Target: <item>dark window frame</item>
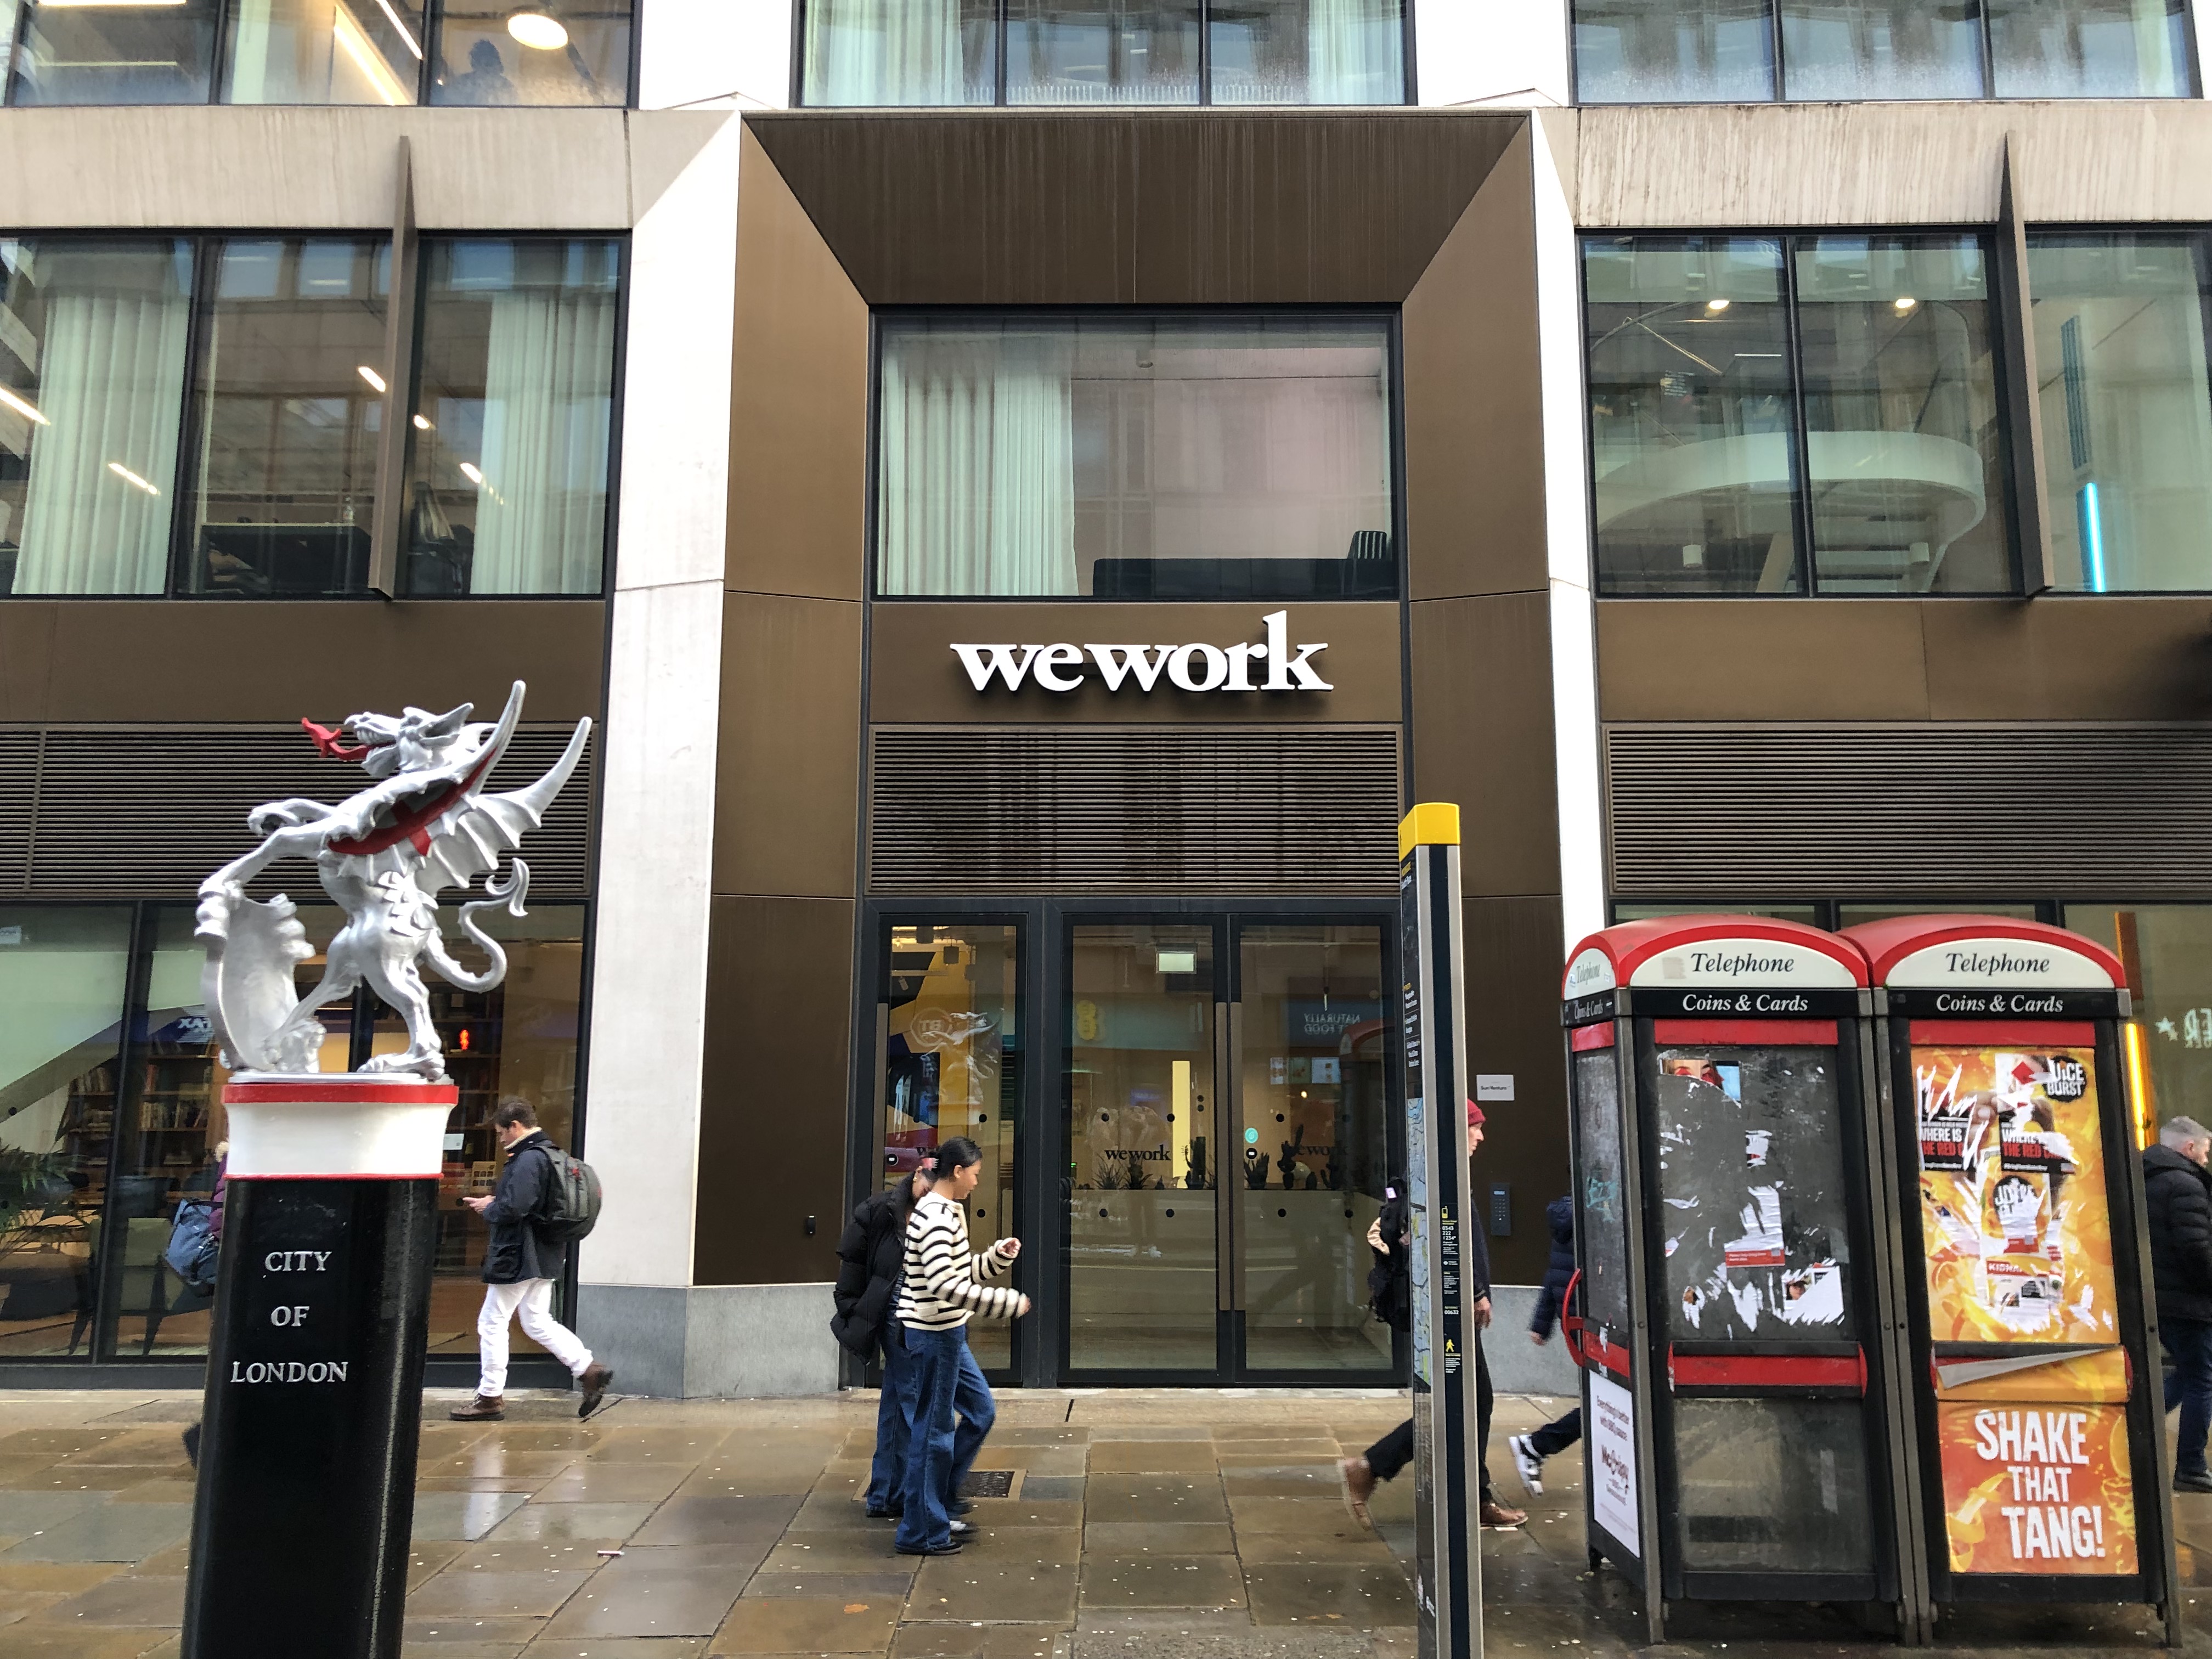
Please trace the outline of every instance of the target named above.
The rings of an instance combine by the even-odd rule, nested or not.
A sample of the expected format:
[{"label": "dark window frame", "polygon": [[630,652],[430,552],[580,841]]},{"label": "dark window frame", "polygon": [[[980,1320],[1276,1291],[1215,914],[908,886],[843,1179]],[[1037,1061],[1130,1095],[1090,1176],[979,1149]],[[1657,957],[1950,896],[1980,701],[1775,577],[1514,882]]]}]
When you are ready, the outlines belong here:
[{"label": "dark window frame", "polygon": [[[1565,10],[1566,52],[1570,68],[1571,106],[1579,107],[1710,107],[1737,101],[1731,100],[1590,100],[1584,97],[1581,61],[1576,42],[1581,0],[1571,0]],[[2193,12],[2204,0],[2182,0],[2185,89],[2171,94],[2135,94],[2144,101],[2171,102],[2201,99],[2207,96]],[[1792,99],[1788,93],[1788,70],[1779,0],[1762,0],[1766,8],[1774,92],[1759,104],[1812,104],[1839,101],[1822,99]],[[1988,0],[1973,0],[1978,21],[1979,67],[1984,91],[1973,102],[2039,101],[2042,99],[2007,100],[1994,90],[1996,64]],[[1842,100],[1856,103],[1941,103],[1944,100],[1889,99]],[[2073,99],[2056,96],[2048,102],[2100,101],[2094,98]]]},{"label": "dark window frame", "polygon": [[[1418,103],[1415,58],[1415,0],[1401,0],[1402,98],[1395,103],[1346,105],[1244,104],[1218,106],[1255,114],[1286,110],[1350,110],[1412,106]],[[1062,112],[1052,105],[1008,104],[1006,43],[1011,0],[993,0],[994,14],[992,27],[994,46],[994,94],[992,103],[941,106],[947,109],[1013,108],[1042,114]],[[808,0],[792,0],[791,65],[788,104],[791,108],[839,109],[878,107],[932,108],[939,106],[811,105],[806,101],[805,22]],[[1214,0],[1193,0],[1198,7],[1199,97],[1194,105],[1133,102],[1102,107],[1119,111],[1214,106],[1210,16]]]},{"label": "dark window frame", "polygon": [[[102,603],[165,601],[222,604],[388,602],[368,586],[342,592],[255,595],[195,592],[191,586],[194,537],[186,511],[202,435],[199,384],[206,363],[219,248],[225,243],[257,240],[365,241],[388,251],[391,228],[361,230],[291,228],[210,230],[171,229],[128,233],[187,242],[191,263],[189,334],[183,372],[176,470],[169,483],[171,511],[163,585],[160,590],[118,593],[0,593],[0,606],[20,601]],[[392,599],[413,603],[456,604],[611,599],[614,592],[631,282],[631,241],[628,232],[441,231],[417,238],[414,312],[406,331],[406,380],[387,390],[385,406],[400,421],[411,417],[419,392],[426,294],[420,276],[431,245],[459,241],[545,242],[611,241],[617,245],[617,292],[600,584],[591,591],[416,595],[403,588]],[[116,234],[70,229],[9,228],[10,240],[112,241]],[[409,551],[404,542],[398,549],[403,573]]]},{"label": "dark window frame", "polygon": [[[384,107],[374,105],[324,103],[234,105],[222,95],[230,62],[229,38],[237,0],[214,0],[215,24],[209,60],[209,90],[205,100],[165,106],[143,103],[40,105],[35,107],[117,108],[224,106],[356,109]],[[422,51],[413,104],[394,107],[432,107],[433,69],[442,55],[446,0],[423,0]],[[638,109],[642,0],[627,0],[630,7],[629,33],[625,66],[625,96],[619,103],[580,106],[518,103],[511,106],[437,106],[441,107],[582,108]],[[19,5],[12,32],[6,39],[5,70],[0,70],[0,107],[15,107],[15,72],[32,6]]]},{"label": "dark window frame", "polygon": [[[1411,592],[1407,542],[1407,506],[1402,313],[1399,306],[1301,304],[1020,307],[886,305],[872,307],[869,326],[864,528],[867,600],[872,605],[1028,605],[1158,604],[1225,605],[1332,603],[1403,603]],[[883,324],[911,318],[1035,323],[1091,319],[1230,319],[1241,316],[1380,320],[1385,328],[1387,370],[1391,379],[1386,411],[1386,450],[1390,471],[1392,558],[1396,586],[1391,593],[1334,599],[1271,600],[1243,596],[1164,599],[1099,598],[1091,594],[1034,595],[889,594],[880,590],[880,439]]]},{"label": "dark window frame", "polygon": [[[1997,230],[1988,224],[1934,224],[1660,228],[1577,230],[1576,265],[1584,464],[1583,483],[1590,591],[1597,600],[1769,602],[1816,599],[1881,602],[1969,600],[2025,597],[2029,592],[2017,488],[2018,450],[2028,435],[2011,431],[2007,422],[2008,378],[2003,341],[2027,324],[2027,315],[2014,316],[2004,302],[1996,268],[2003,252]],[[1787,592],[1615,592],[1608,587],[1600,561],[1586,249],[1595,242],[1772,240],[1779,245],[1793,421],[1791,527],[1796,550],[1796,588]],[[1941,592],[1823,592],[1819,589],[1809,487],[1809,453],[1796,267],[1799,244],[1832,236],[1970,238],[1980,247],[1985,264],[1997,452],[1991,463],[1998,472],[2007,519],[2005,561],[2010,580],[2004,588]]]}]

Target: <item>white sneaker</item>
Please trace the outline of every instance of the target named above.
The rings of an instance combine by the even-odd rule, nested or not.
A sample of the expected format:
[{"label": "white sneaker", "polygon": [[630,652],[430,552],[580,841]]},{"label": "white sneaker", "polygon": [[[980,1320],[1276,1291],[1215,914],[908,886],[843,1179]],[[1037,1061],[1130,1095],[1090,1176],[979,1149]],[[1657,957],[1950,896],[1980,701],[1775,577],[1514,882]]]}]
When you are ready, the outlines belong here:
[{"label": "white sneaker", "polygon": [[1520,1480],[1531,1496],[1541,1495],[1543,1489],[1541,1476],[1543,1458],[1534,1450],[1529,1437],[1526,1436],[1513,1436],[1509,1438],[1509,1443]]}]

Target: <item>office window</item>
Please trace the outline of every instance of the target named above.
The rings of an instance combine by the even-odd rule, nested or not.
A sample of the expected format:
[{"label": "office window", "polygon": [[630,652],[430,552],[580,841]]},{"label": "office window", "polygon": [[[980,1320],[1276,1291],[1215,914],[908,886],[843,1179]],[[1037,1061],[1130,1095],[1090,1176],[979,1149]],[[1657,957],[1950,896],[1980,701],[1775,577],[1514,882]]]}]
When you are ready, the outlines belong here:
[{"label": "office window", "polygon": [[984,0],[805,0],[803,102],[817,106],[1382,105],[1405,102],[1407,43],[1404,0],[1006,0],[1002,7]]},{"label": "office window", "polygon": [[[470,0],[0,0],[0,28],[15,45],[6,98],[15,106],[206,103],[334,105],[627,105],[635,0],[541,0],[519,7]],[[224,67],[219,81],[211,71],[220,36]]]},{"label": "office window", "polygon": [[620,244],[612,240],[464,240],[426,244],[420,364],[413,413],[406,536],[409,593],[599,593],[603,585]]},{"label": "office window", "polygon": [[2137,1145],[2154,1140],[2159,1125],[2178,1115],[2212,1123],[2212,905],[2067,904],[2063,924],[2114,950],[2125,968],[2133,1005],[2132,1018],[2121,1025],[2122,1054],[2136,1118]]},{"label": "office window", "polygon": [[161,593],[165,585],[190,322],[191,243],[177,239],[53,239],[0,240],[0,595]]},{"label": "office window", "polygon": [[2058,588],[2075,592],[2146,592],[2212,589],[2212,375],[2208,375],[2206,250],[2202,238],[2189,233],[2118,233],[2034,235],[2029,239],[2028,268],[2040,396],[2045,511]]},{"label": "office window", "polygon": [[1376,317],[1250,316],[1018,320],[902,317],[883,323],[878,407],[878,592],[892,595],[1084,596],[1125,599],[1310,599],[1395,595],[1389,322]]},{"label": "office window", "polygon": [[1596,559],[1601,591],[1615,594],[1844,594],[2005,592],[2014,586],[1984,252],[1971,236],[1591,237],[1583,245]]},{"label": "office window", "polygon": [[346,240],[286,239],[220,240],[210,247],[211,291],[191,414],[198,440],[186,488],[191,592],[247,596],[295,596],[361,592],[367,580],[381,398],[389,245]]},{"label": "office window", "polygon": [[1963,5],[1933,6],[1905,0],[1574,0],[1577,100],[1587,104],[1767,100],[1856,100],[2092,97],[2136,98],[2191,96],[2185,0],[1970,0]]}]

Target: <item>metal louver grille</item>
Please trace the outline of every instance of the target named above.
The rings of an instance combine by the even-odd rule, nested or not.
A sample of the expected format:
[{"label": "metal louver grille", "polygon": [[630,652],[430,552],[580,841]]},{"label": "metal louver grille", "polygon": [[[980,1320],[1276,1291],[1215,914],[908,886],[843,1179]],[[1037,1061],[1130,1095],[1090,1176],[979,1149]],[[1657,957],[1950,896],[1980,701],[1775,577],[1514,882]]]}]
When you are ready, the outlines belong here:
[{"label": "metal louver grille", "polygon": [[1921,896],[2201,897],[2212,894],[2212,728],[2183,726],[1842,725],[1614,726],[1606,732],[1612,890],[1621,896],[1730,898],[1809,896],[1916,898]]},{"label": "metal louver grille", "polygon": [[[254,845],[244,819],[262,802],[295,795],[333,803],[366,781],[359,768],[319,757],[297,727],[55,727],[0,732],[0,894],[190,899],[204,877]],[[589,889],[588,833],[596,732],[577,774],[520,851],[531,868],[532,897],[580,896]],[[556,760],[573,728],[538,726],[520,730],[489,787],[506,791],[528,784]],[[296,860],[281,864],[253,891],[284,890],[302,900],[316,891],[311,866]]]},{"label": "metal louver grille", "polygon": [[1399,733],[1393,728],[960,727],[877,729],[872,733],[868,888],[874,894],[1243,895],[1389,895],[1396,886],[1395,828],[1401,811]]}]

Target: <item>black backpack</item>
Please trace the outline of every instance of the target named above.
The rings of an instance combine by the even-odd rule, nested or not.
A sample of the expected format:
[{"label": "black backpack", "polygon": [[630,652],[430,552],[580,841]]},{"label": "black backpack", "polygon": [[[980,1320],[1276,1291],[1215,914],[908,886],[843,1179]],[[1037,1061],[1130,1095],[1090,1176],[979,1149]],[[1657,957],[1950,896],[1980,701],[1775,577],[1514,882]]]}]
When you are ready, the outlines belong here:
[{"label": "black backpack", "polygon": [[539,1212],[532,1220],[540,1237],[548,1243],[564,1245],[581,1240],[594,1229],[601,1210],[602,1191],[600,1180],[589,1164],[549,1145],[543,1148],[550,1163],[550,1179]]}]

